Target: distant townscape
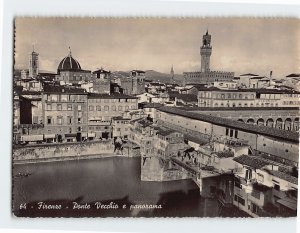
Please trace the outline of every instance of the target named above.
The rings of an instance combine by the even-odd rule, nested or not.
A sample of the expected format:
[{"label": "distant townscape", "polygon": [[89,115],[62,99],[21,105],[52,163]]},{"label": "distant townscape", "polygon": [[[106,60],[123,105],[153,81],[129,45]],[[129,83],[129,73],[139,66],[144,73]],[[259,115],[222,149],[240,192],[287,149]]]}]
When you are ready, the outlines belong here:
[{"label": "distant townscape", "polygon": [[110,71],[102,68],[92,71],[80,66],[79,60],[85,58],[75,58],[70,47],[65,58],[58,64],[56,72],[43,72],[39,66],[39,54],[44,52],[33,50],[29,56],[29,65],[27,70],[15,70],[13,81],[14,86],[13,105],[13,156],[14,162],[38,160],[37,161],[104,154],[114,154],[120,156],[136,156],[141,158],[141,180],[161,182],[175,180],[192,179],[199,188],[201,197],[217,199],[223,208],[235,208],[251,217],[288,217],[297,215],[297,207],[299,142],[300,74],[290,73],[280,79],[274,79],[272,70],[267,78],[251,70],[243,75],[232,72],[214,71],[210,65],[210,58],[212,54],[212,37],[207,30],[203,37],[200,47],[201,65],[198,71],[188,71],[176,75],[176,66],[170,64],[170,74],[165,74],[152,70]]}]

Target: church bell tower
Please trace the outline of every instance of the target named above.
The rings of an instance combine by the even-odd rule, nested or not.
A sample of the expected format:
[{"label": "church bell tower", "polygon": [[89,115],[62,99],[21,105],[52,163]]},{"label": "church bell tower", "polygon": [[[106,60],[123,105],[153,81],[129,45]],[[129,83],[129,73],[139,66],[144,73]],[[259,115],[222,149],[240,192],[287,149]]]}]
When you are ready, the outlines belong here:
[{"label": "church bell tower", "polygon": [[212,51],[211,40],[211,36],[208,32],[208,29],[205,35],[203,35],[202,45],[200,49],[201,61],[201,72],[206,72],[210,71],[210,58]]},{"label": "church bell tower", "polygon": [[34,46],[33,49],[32,53],[30,53],[29,58],[29,77],[36,78],[36,76],[37,76],[39,72],[39,68],[38,59],[39,54],[34,51]]}]

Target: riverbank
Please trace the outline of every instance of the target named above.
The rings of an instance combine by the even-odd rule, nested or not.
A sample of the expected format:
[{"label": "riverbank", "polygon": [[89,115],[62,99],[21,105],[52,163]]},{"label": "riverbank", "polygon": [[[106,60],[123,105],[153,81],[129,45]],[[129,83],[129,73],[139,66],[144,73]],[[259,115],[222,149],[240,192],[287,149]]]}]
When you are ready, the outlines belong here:
[{"label": "riverbank", "polygon": [[47,158],[33,159],[19,160],[15,160],[14,159],[13,164],[17,165],[18,164],[26,164],[41,163],[45,163],[65,161],[84,160],[94,159],[98,159],[116,157],[131,158],[140,157],[140,155],[131,156],[119,154],[99,154],[97,155],[92,154],[88,155],[77,156],[59,157]]},{"label": "riverbank", "polygon": [[140,151],[138,147],[131,143],[126,143],[122,151],[119,150],[115,150],[114,145],[112,141],[99,141],[95,142],[88,142],[72,144],[64,144],[44,145],[36,146],[38,145],[14,148],[13,149],[13,164],[28,163],[46,162],[59,161],[76,160],[94,158],[102,158],[119,156],[130,157],[136,157],[140,156]]}]

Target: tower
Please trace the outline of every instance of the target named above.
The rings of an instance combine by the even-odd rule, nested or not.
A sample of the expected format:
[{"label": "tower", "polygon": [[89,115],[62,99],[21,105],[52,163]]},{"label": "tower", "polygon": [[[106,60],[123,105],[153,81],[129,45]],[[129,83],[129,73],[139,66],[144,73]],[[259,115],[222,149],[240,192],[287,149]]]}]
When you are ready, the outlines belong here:
[{"label": "tower", "polygon": [[34,51],[34,45],[33,47],[33,51],[30,53],[29,58],[29,77],[33,78],[37,78],[35,77],[37,76],[39,72],[39,68],[38,59],[39,54]]},{"label": "tower", "polygon": [[210,58],[212,51],[211,40],[211,36],[212,35],[208,34],[208,29],[205,35],[203,35],[202,45],[200,49],[201,61],[201,72],[206,72],[210,71]]},{"label": "tower", "polygon": [[174,81],[174,72],[173,65],[172,65],[170,73],[171,77],[171,83],[175,82]]}]

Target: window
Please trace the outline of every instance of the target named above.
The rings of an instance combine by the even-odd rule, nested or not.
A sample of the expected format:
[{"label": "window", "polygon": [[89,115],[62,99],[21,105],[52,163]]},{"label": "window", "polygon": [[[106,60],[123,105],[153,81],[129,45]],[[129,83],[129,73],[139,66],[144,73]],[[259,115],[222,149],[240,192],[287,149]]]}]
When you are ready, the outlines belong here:
[{"label": "window", "polygon": [[78,111],[81,111],[82,110],[82,106],[80,105],[78,105]]},{"label": "window", "polygon": [[233,137],[238,138],[238,132],[239,131],[235,130],[235,136]]},{"label": "window", "polygon": [[101,111],[101,106],[96,106],[96,110],[99,111]]},{"label": "window", "polygon": [[57,110],[60,111],[62,110],[62,105],[61,104],[57,104]]},{"label": "window", "polygon": [[242,198],[236,195],[234,196],[234,200],[244,206],[245,206],[245,199]]},{"label": "window", "polygon": [[229,130],[230,129],[226,128],[226,136],[230,135],[229,134]]},{"label": "window", "polygon": [[116,106],[114,104],[112,107],[112,111],[116,111]]},{"label": "window", "polygon": [[70,104],[67,105],[67,110],[70,111],[72,110],[72,105]]},{"label": "window", "polygon": [[233,131],[234,130],[230,129],[230,137],[233,137]]},{"label": "window", "polygon": [[57,119],[57,123],[58,125],[62,125],[63,121],[63,117],[62,116],[58,116]]},{"label": "window", "polygon": [[126,111],[129,110],[129,106],[125,106],[125,109]]},{"label": "window", "polygon": [[89,111],[94,111],[94,106],[89,106]]},{"label": "window", "polygon": [[78,117],[82,117],[82,112],[78,112]]},{"label": "window", "polygon": [[47,124],[50,125],[52,124],[52,118],[51,117],[47,117]]},{"label": "window", "polygon": [[108,111],[109,110],[109,106],[105,105],[107,106],[104,106],[104,111]]},{"label": "window", "polygon": [[278,184],[274,184],[274,188],[275,190],[280,191],[280,185]]},{"label": "window", "polygon": [[122,109],[123,111],[122,106],[118,106],[118,111],[122,111]]},{"label": "window", "polygon": [[47,104],[47,110],[52,110],[52,108],[51,104]]},{"label": "window", "polygon": [[78,118],[78,122],[80,125],[81,121],[81,118]]},{"label": "window", "polygon": [[72,124],[72,117],[70,116],[67,117],[67,122],[68,124]]}]

